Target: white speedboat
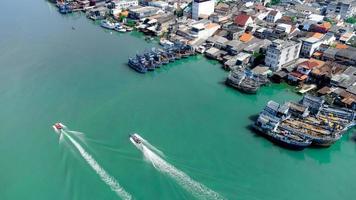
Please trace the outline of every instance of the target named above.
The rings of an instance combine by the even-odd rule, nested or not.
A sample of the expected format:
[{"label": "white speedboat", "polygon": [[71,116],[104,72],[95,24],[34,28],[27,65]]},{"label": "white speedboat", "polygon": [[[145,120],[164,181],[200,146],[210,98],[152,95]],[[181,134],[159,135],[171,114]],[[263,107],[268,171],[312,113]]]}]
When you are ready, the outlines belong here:
[{"label": "white speedboat", "polygon": [[56,133],[58,134],[62,133],[61,132],[65,127],[62,123],[58,122],[59,123],[56,123],[52,126]]},{"label": "white speedboat", "polygon": [[101,23],[101,27],[112,30],[115,28],[116,24],[107,20],[102,20]]},{"label": "white speedboat", "polygon": [[125,32],[128,31],[119,24],[116,24],[114,28],[115,31],[121,32]]},{"label": "white speedboat", "polygon": [[130,135],[130,140],[137,148],[142,149],[142,146],[143,138],[142,138],[136,133]]}]

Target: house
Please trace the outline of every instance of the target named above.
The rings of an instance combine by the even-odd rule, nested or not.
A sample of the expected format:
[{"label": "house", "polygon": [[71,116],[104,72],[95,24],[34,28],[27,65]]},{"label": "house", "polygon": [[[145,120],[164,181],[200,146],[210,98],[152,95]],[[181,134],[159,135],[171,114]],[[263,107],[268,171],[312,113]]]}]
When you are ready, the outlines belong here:
[{"label": "house", "polygon": [[339,87],[345,89],[346,89],[352,86],[356,83],[356,67],[351,66],[347,68],[342,72],[342,73],[334,75],[331,80],[331,82],[330,84],[335,87]]},{"label": "house", "polygon": [[309,29],[310,31],[315,32],[323,33],[327,33],[332,26],[333,25],[329,22],[324,22],[320,23],[312,24]]},{"label": "house", "polygon": [[296,69],[292,72],[289,73],[287,79],[292,83],[298,83],[303,82],[308,80],[309,76],[309,75],[314,68],[324,65],[324,62],[322,61],[317,60],[313,59],[309,59],[311,60],[308,60],[298,64]]},{"label": "house", "polygon": [[226,44],[228,41],[229,40],[224,37],[216,35],[214,35],[214,36],[207,39],[207,42],[212,43],[214,47],[218,48],[219,49],[224,49],[226,48]]},{"label": "house", "polygon": [[100,20],[105,18],[109,13],[110,12],[108,8],[104,7],[98,7],[93,9],[92,9],[88,12],[87,17],[93,20]]},{"label": "house", "polygon": [[277,25],[275,29],[275,32],[279,33],[283,33],[290,34],[292,30],[292,25],[281,23]]},{"label": "house", "polygon": [[227,42],[226,47],[226,51],[231,55],[237,55],[243,48],[242,42],[238,40],[231,40]]},{"label": "house", "polygon": [[356,66],[356,48],[350,47],[349,47],[345,49],[340,49],[337,51],[335,55],[335,59],[336,61],[348,64],[355,66]]},{"label": "house", "polygon": [[205,19],[201,20],[192,24],[191,27],[190,33],[193,38],[197,38],[206,39],[212,36],[220,27],[220,25],[212,22],[210,20],[206,20]]},{"label": "house", "polygon": [[252,40],[253,38],[252,34],[250,33],[244,33],[239,37],[241,38],[239,38],[241,42],[248,42]]},{"label": "house", "polygon": [[270,23],[275,23],[278,19],[282,18],[282,13],[278,10],[271,10],[266,17],[265,20]]},{"label": "house", "polygon": [[315,51],[322,43],[322,42],[321,38],[315,37],[310,37],[306,38],[301,38],[302,44],[300,55],[306,57],[311,57],[312,55]]},{"label": "house", "polygon": [[234,21],[236,25],[242,28],[246,28],[249,24],[250,25],[254,23],[254,21],[251,16],[248,15],[244,13],[241,13],[235,17]]},{"label": "house", "polygon": [[356,2],[353,0],[342,0],[337,1],[333,1],[328,4],[325,13],[328,15],[332,14],[337,15],[338,15],[342,18],[340,19],[345,19],[350,16],[354,15],[356,11]]},{"label": "house", "polygon": [[337,63],[327,61],[324,65],[320,65],[313,68],[311,72],[310,71],[308,80],[314,83],[315,83],[319,86],[327,86],[331,84],[331,81],[332,77],[338,74],[341,74],[347,68],[345,65],[341,65]]}]

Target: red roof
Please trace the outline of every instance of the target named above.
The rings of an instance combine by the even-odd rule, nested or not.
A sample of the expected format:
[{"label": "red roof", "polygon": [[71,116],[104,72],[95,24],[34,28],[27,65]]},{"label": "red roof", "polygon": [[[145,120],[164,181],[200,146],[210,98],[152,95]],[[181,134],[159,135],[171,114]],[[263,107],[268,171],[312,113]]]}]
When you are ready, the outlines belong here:
[{"label": "red roof", "polygon": [[249,15],[242,13],[238,15],[235,17],[235,24],[241,26],[246,26],[246,24],[250,17]]},{"label": "red roof", "polygon": [[292,71],[294,72],[290,72],[289,75],[292,76],[293,76],[300,80],[304,80],[307,79],[308,76],[303,74],[296,71]]},{"label": "red roof", "polygon": [[299,65],[304,67],[308,69],[312,69],[320,64],[316,63],[318,62],[309,61],[305,61],[299,64]]}]

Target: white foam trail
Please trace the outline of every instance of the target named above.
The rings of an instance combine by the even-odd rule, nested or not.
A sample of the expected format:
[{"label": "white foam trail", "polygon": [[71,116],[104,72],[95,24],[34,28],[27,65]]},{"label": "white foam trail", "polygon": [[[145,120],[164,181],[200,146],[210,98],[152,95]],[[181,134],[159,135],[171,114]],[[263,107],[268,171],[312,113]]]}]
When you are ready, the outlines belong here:
[{"label": "white foam trail", "polygon": [[142,145],[142,151],[146,160],[150,161],[155,168],[159,171],[171,177],[172,178],[180,185],[186,190],[192,194],[197,198],[199,199],[210,200],[220,200],[225,199],[219,195],[219,194],[200,183],[195,181],[186,174],[167,162],[160,157],[143,144]]},{"label": "white foam trail", "polygon": [[154,151],[156,153],[163,157],[165,157],[164,153],[160,150],[152,145],[147,141],[141,137],[139,138],[143,141],[141,142],[150,149]]},{"label": "white foam trail", "polygon": [[92,168],[109,187],[121,198],[125,200],[131,200],[132,196],[121,187],[119,183],[104,170],[89,153],[85,151],[83,147],[78,143],[68,134],[64,131],[62,131],[65,136],[67,136],[72,143],[77,149],[81,155]]}]

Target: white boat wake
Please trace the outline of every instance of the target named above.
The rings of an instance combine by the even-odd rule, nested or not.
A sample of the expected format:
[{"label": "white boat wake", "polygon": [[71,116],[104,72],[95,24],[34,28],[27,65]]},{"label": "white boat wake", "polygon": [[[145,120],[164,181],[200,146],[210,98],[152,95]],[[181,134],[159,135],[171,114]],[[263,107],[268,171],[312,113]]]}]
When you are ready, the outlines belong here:
[{"label": "white boat wake", "polygon": [[149,148],[149,147],[145,146],[145,145],[144,141],[141,145],[142,148],[137,149],[141,150],[146,160],[150,161],[153,166],[159,171],[162,173],[167,175],[173,179],[186,190],[194,196],[199,199],[210,200],[220,200],[224,199],[223,197],[216,192],[210,189],[204,185],[196,181],[191,178],[186,174],[167,162]]},{"label": "white boat wake", "polygon": [[72,131],[67,132],[66,130],[62,130],[62,135],[66,136],[76,148],[79,152],[83,158],[91,167],[100,177],[102,181],[108,185],[121,199],[126,200],[130,200],[133,198],[132,197],[129,193],[125,191],[123,187],[121,187],[119,183],[103,169],[89,153],[85,151],[86,150],[67,133],[71,132]]}]

